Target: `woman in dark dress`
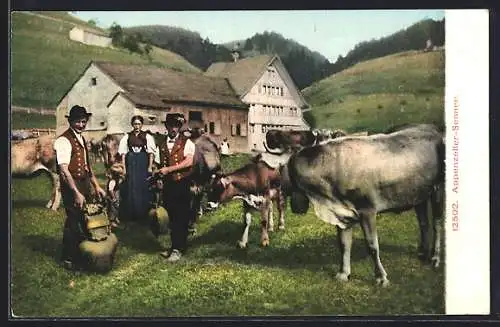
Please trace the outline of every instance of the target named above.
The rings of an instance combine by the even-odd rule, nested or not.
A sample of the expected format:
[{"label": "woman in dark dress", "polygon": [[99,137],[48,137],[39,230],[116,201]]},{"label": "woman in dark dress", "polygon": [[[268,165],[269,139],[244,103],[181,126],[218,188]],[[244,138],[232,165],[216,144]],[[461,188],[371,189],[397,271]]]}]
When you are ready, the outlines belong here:
[{"label": "woman in dark dress", "polygon": [[130,120],[133,130],[125,135],[120,141],[118,152],[120,154],[125,167],[125,181],[122,185],[120,207],[120,215],[127,219],[136,220],[145,222],[151,201],[151,194],[147,179],[152,174],[155,146],[154,138],[149,134],[141,130],[144,120],[142,116],[135,116]]}]

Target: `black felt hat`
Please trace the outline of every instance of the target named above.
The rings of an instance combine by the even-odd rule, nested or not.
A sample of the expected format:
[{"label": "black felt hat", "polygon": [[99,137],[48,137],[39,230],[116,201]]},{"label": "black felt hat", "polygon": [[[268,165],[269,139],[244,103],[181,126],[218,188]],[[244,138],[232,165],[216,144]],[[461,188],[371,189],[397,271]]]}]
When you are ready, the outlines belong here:
[{"label": "black felt hat", "polygon": [[176,126],[180,127],[185,123],[185,119],[183,114],[181,113],[167,113],[164,121],[161,122],[165,124],[165,125],[172,126]]},{"label": "black felt hat", "polygon": [[69,115],[66,115],[65,117],[72,121],[77,120],[84,118],[88,118],[87,119],[93,114],[88,112],[87,112],[86,108],[82,106],[76,105],[71,108]]}]

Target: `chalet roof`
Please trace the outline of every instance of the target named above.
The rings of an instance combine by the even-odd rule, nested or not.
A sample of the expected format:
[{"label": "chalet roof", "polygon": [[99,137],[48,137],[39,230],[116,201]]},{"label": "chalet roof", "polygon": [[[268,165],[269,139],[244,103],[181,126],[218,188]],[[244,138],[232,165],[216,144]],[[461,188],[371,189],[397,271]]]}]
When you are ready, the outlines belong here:
[{"label": "chalet roof", "polygon": [[214,63],[208,68],[204,74],[207,76],[215,76],[227,78],[230,81],[238,96],[244,95],[253,85],[262,74],[269,63],[273,60],[275,56],[269,55],[260,55],[257,56],[240,59],[235,62],[218,62]]},{"label": "chalet roof", "polygon": [[196,73],[188,73],[147,65],[119,64],[110,62],[98,61],[92,62],[109,76],[121,87],[125,90],[124,95],[129,99],[136,104],[156,108],[164,108],[168,107],[173,103],[187,103],[217,105],[234,107],[239,108],[249,108],[238,97],[227,80],[223,78],[206,76]]}]

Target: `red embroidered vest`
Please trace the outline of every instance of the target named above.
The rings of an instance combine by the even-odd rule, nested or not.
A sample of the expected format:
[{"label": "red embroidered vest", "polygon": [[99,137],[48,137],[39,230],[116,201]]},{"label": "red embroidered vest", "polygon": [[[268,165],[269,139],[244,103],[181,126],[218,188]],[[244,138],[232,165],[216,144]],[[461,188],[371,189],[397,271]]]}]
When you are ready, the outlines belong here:
[{"label": "red embroidered vest", "polygon": [[70,162],[68,166],[68,170],[74,179],[82,179],[92,175],[92,171],[89,165],[89,160],[87,151],[85,151],[86,147],[86,142],[82,135],[84,145],[82,146],[74,133],[71,129],[67,129],[61,136],[66,137],[69,141],[72,147],[71,154]]},{"label": "red embroidered vest", "polygon": [[[180,136],[176,140],[173,147],[171,151],[168,150],[168,138],[166,137],[160,147],[160,163],[161,167],[172,166],[177,164],[184,160],[184,147],[187,141],[187,138]],[[168,175],[175,181],[178,181],[190,175],[192,170],[191,167],[176,171]]]}]

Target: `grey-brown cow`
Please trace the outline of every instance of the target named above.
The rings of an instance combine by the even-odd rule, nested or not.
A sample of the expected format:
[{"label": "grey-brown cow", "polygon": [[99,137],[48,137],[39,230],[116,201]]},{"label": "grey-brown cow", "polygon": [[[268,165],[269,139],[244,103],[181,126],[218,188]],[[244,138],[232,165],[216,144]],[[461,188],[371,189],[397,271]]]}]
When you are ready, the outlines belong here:
[{"label": "grey-brown cow", "polygon": [[238,243],[239,247],[243,248],[247,246],[249,229],[251,222],[251,212],[256,210],[260,212],[261,218],[261,246],[269,246],[269,238],[268,231],[274,231],[273,206],[274,201],[277,205],[279,220],[278,228],[282,231],[285,227],[284,213],[285,205],[285,199],[280,187],[280,181],[279,170],[270,166],[258,156],[251,162],[229,174],[223,174],[215,176],[211,184],[211,188],[207,196],[210,207],[215,208],[221,203],[227,202],[233,199],[242,199],[244,208],[243,217],[244,226],[242,236]]},{"label": "grey-brown cow", "polygon": [[[303,148],[291,154],[287,162],[281,169],[282,187],[287,193],[293,191],[302,193],[312,202],[317,216],[324,221],[337,226],[337,234],[342,257],[341,268],[336,278],[342,281],[347,281],[351,272],[350,262],[353,224],[360,223],[364,234],[368,250],[374,262],[377,283],[386,286],[389,281],[379,255],[379,245],[376,226],[376,214],[383,212],[401,212],[412,208],[416,210],[420,231],[419,257],[430,261],[437,268],[440,263],[440,256],[443,208],[444,166],[444,146],[443,135],[435,126],[423,124],[409,127],[387,134],[353,137],[341,137],[330,141],[326,144],[307,147],[308,142],[302,141]],[[269,148],[275,152],[298,147],[297,139],[283,132],[270,134],[266,141]],[[427,205],[430,201],[432,209],[434,236],[432,251],[429,250]]]},{"label": "grey-brown cow", "polygon": [[60,185],[59,176],[57,172],[55,152],[53,146],[55,140],[55,136],[49,135],[46,135],[35,138],[11,143],[11,173],[13,177],[23,176],[24,177],[30,177],[40,170],[48,173],[52,183],[52,190],[51,197],[45,207],[55,210],[59,208],[61,200]]}]

